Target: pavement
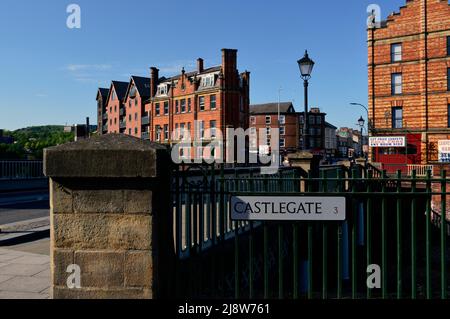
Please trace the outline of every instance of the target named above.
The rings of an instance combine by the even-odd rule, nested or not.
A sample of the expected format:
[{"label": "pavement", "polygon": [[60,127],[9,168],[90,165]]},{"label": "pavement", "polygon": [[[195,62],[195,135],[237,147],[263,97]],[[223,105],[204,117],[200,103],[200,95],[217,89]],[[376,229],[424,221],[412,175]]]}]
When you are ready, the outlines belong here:
[{"label": "pavement", "polygon": [[0,247],[0,299],[49,299],[50,276],[49,238],[7,247]]}]

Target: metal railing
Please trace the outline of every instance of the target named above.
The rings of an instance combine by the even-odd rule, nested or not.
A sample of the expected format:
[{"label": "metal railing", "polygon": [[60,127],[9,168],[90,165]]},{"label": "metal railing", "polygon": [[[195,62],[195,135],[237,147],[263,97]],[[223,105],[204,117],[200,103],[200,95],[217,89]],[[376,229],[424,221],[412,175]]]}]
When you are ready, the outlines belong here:
[{"label": "metal railing", "polygon": [[[448,253],[447,246],[449,221],[442,216],[448,215],[447,197],[450,193],[450,181],[443,170],[439,178],[433,178],[429,169],[424,178],[419,178],[416,169],[410,172],[411,176],[402,175],[400,170],[391,178],[385,170],[376,179],[373,169],[366,170],[356,167],[350,168],[329,167],[320,171],[320,176],[314,176],[310,171],[307,177],[280,174],[271,176],[219,176],[204,174],[205,178],[213,182],[204,187],[202,183],[183,186],[179,182],[175,184],[174,219],[173,231],[178,255],[183,257],[179,268],[182,278],[195,278],[176,290],[184,296],[246,298],[377,298],[387,299],[392,298],[447,298],[449,292],[448,277]],[[337,196],[346,198],[346,220],[329,222],[317,221],[234,221],[230,219],[230,198],[237,195],[263,197],[268,196]],[[380,289],[372,289],[366,284],[368,266],[379,266],[381,285]]]},{"label": "metal railing", "polygon": [[428,171],[432,172],[431,173],[431,176],[433,176],[433,165],[424,165],[408,164],[407,167],[407,175],[410,176],[411,176],[413,171],[416,171],[417,176],[420,177],[424,177],[426,176]]},{"label": "metal railing", "polygon": [[4,180],[19,179],[27,179],[42,178],[44,177],[43,172],[43,161],[32,161],[24,160],[22,161],[0,161],[0,179]]}]

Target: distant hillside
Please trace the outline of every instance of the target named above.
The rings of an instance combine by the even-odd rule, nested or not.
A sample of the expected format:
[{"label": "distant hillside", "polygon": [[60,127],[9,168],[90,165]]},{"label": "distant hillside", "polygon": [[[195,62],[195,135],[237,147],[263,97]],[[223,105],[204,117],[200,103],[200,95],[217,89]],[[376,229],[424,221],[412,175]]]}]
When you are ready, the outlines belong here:
[{"label": "distant hillside", "polygon": [[42,159],[42,150],[47,147],[58,145],[73,141],[74,137],[73,133],[64,132],[64,126],[60,125],[50,125],[46,126],[38,126],[23,128],[13,131],[5,131],[3,135],[13,137],[15,142],[12,145],[0,144],[0,159],[21,159],[25,158],[38,159]]}]

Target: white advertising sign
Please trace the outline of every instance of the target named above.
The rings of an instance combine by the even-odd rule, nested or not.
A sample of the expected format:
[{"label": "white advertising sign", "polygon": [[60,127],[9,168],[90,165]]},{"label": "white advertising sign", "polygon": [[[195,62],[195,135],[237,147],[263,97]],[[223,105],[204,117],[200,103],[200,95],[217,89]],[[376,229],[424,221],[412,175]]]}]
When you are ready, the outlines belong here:
[{"label": "white advertising sign", "polygon": [[296,220],[301,221],[340,221],[345,220],[346,214],[346,202],[345,197],[319,197],[287,196],[233,196],[231,199],[231,216],[232,220],[279,220],[292,221]]},{"label": "white advertising sign", "polygon": [[372,147],[405,147],[406,145],[406,140],[404,136],[381,136],[377,137],[369,137],[369,146]]},{"label": "white advertising sign", "polygon": [[438,144],[439,162],[443,162],[448,163],[450,162],[450,140],[440,140],[439,139]]}]

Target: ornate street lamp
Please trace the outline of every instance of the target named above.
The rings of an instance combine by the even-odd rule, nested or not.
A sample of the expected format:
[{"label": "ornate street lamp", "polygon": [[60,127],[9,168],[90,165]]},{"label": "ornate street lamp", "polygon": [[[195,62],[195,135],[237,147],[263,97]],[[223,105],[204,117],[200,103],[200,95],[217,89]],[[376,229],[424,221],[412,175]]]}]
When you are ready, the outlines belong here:
[{"label": "ornate street lamp", "polygon": [[360,140],[360,153],[362,157],[364,156],[363,147],[363,129],[365,125],[365,121],[361,115],[358,121],[358,125],[360,126],[360,133],[361,131]]},{"label": "ornate street lamp", "polygon": [[309,128],[308,121],[308,82],[311,77],[311,75],[315,62],[309,58],[307,50],[306,49],[304,57],[297,61],[300,71],[301,77],[304,81],[304,122],[303,129],[304,127],[303,137],[303,149],[306,150],[309,148],[308,133]]}]

